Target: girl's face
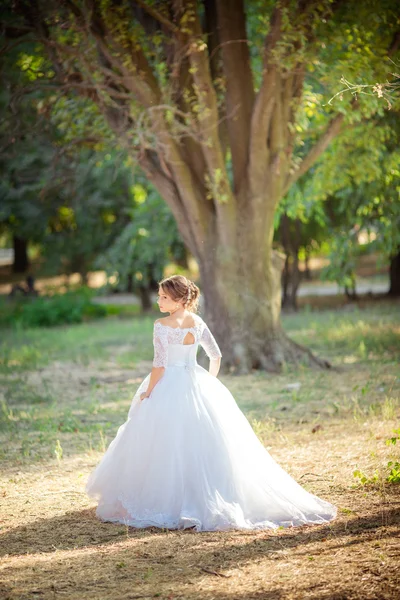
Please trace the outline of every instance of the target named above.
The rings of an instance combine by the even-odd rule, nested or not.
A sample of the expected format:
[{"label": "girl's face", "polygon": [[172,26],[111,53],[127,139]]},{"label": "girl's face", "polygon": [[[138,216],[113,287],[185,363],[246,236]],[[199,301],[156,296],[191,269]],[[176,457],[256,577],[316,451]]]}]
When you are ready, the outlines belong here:
[{"label": "girl's face", "polygon": [[180,303],[176,300],[172,299],[163,289],[161,285],[158,292],[158,299],[157,301],[161,312],[168,312],[175,311]]}]

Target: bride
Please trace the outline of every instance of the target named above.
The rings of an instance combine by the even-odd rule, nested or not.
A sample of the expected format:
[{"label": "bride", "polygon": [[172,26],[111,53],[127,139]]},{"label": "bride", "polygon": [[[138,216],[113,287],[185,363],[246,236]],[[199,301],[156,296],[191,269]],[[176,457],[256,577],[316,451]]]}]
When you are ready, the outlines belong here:
[{"label": "bride", "polygon": [[[207,325],[196,313],[200,293],[198,287],[185,277],[177,275],[163,280],[159,286],[158,304],[161,312],[170,314],[154,323],[154,357],[152,370],[142,382],[133,398],[126,422],[122,424],[98,465],[90,474],[86,484],[86,493],[98,502],[96,514],[100,520],[122,523],[137,528],[153,526],[171,529],[194,528],[197,532],[233,529],[271,529],[279,527],[326,523],[336,516],[336,507],[305,490],[279,466],[260,442],[229,391],[217,378],[222,354]],[[195,359],[200,344],[210,359],[209,372],[201,367]]]}]

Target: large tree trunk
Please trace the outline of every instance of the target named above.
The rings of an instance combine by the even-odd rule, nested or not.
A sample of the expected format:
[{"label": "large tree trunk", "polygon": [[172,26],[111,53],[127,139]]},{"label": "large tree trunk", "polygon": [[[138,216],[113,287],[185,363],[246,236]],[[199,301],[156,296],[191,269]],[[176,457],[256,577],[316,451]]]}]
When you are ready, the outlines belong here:
[{"label": "large tree trunk", "polygon": [[389,271],[390,277],[390,288],[388,293],[390,296],[399,297],[400,295],[400,249],[397,254],[391,258]]},{"label": "large tree trunk", "polygon": [[223,353],[225,367],[239,373],[247,373],[253,369],[261,369],[274,372],[280,371],[285,363],[294,363],[305,362],[311,365],[322,367],[330,366],[328,362],[317,358],[307,349],[300,346],[288,338],[283,329],[280,318],[281,306],[281,276],[285,256],[271,249],[272,221],[267,225],[257,214],[250,223],[248,214],[247,218],[238,218],[237,239],[235,243],[222,245],[217,236],[207,246],[205,258],[199,261],[202,285],[205,303],[205,317],[213,331]]},{"label": "large tree trunk", "polygon": [[13,267],[13,273],[25,273],[29,266],[29,261],[27,251],[27,240],[24,239],[14,234],[13,239],[14,256]]}]

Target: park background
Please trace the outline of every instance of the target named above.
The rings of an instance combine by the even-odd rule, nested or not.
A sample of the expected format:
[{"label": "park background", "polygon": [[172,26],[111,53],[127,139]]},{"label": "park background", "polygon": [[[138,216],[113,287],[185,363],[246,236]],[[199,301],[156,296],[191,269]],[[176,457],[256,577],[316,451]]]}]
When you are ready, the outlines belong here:
[{"label": "park background", "polygon": [[[365,599],[397,598],[400,583],[398,550],[400,459],[400,303],[400,122],[399,118],[400,20],[392,3],[262,1],[166,2],[2,2],[0,125],[0,352],[1,568],[0,595],[5,598],[166,598]],[[338,519],[328,526],[269,532],[179,532],[135,529],[98,521],[84,490],[85,481],[126,417],[135,390],[152,366],[152,324],[159,315],[155,301],[158,280],[178,272],[194,280],[202,290],[201,312],[222,347],[223,367],[220,375],[266,448],[305,488],[338,505]]]}]

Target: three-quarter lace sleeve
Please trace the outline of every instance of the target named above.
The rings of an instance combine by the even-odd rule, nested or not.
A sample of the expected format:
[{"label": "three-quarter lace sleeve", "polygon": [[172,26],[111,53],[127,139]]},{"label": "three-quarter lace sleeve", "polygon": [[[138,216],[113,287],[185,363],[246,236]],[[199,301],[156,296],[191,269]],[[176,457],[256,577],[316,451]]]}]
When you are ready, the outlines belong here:
[{"label": "three-quarter lace sleeve", "polygon": [[168,342],[167,329],[163,326],[158,323],[154,324],[153,336],[154,354],[153,363],[153,367],[166,367],[168,360]]},{"label": "three-quarter lace sleeve", "polygon": [[200,345],[201,345],[210,359],[215,360],[220,357],[222,357],[222,354],[218,345],[214,337],[205,322],[204,325],[200,340],[199,341]]}]

